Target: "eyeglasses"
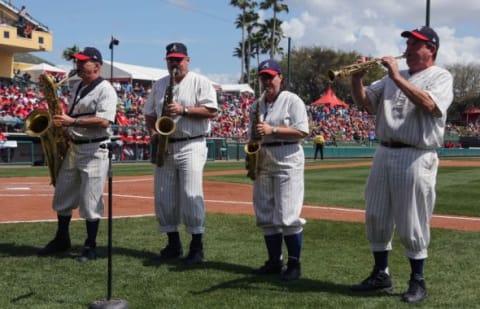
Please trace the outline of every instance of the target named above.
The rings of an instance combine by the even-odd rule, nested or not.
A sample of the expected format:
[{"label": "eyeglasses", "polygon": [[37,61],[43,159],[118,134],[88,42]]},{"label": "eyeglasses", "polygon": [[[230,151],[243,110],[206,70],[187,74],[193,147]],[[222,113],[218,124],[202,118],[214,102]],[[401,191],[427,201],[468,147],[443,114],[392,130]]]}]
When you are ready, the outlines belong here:
[{"label": "eyeglasses", "polygon": [[186,58],[178,57],[172,57],[170,58],[166,58],[166,60],[168,63],[172,63],[176,62],[176,63],[180,62],[184,59]]},{"label": "eyeglasses", "polygon": [[260,74],[259,77],[262,80],[273,80],[277,75],[264,74]]}]

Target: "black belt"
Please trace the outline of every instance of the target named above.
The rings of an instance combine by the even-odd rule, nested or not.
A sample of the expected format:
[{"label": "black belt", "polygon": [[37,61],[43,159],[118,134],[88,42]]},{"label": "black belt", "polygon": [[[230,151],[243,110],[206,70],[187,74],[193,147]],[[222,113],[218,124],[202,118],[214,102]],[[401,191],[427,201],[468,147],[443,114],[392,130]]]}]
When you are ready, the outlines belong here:
[{"label": "black belt", "polygon": [[396,142],[396,141],[391,142],[381,141],[380,144],[385,147],[392,148],[403,148],[414,147],[414,146],[400,142]]},{"label": "black belt", "polygon": [[105,141],[109,139],[109,137],[101,137],[99,138],[90,139],[82,140],[72,140],[72,143],[78,145],[82,144],[97,143]]},{"label": "black belt", "polygon": [[289,142],[275,142],[263,143],[260,145],[268,147],[273,147],[287,145],[294,144],[298,144],[298,142],[296,141],[293,141]]},{"label": "black belt", "polygon": [[205,137],[204,135],[199,135],[197,136],[190,137],[178,138],[170,138],[167,140],[171,143],[181,142],[184,141],[197,139]]}]

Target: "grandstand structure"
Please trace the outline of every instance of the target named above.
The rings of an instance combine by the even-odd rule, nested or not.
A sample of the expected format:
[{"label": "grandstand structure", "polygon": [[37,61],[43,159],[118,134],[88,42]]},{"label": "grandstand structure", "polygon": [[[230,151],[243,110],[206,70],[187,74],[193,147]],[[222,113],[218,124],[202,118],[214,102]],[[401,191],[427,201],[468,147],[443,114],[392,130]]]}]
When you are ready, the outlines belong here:
[{"label": "grandstand structure", "polygon": [[52,51],[53,45],[53,36],[47,27],[29,15],[23,16],[21,19],[19,13],[21,8],[17,8],[8,1],[0,0],[0,78],[12,78],[14,75],[14,54],[19,53],[37,52]]}]

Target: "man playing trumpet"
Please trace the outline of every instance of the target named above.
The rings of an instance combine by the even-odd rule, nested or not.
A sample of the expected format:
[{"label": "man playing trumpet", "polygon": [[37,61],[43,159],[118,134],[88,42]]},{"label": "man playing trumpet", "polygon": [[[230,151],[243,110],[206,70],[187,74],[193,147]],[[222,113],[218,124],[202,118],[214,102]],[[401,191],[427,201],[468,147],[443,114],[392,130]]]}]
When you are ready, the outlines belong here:
[{"label": "man playing trumpet", "polygon": [[356,104],[363,106],[371,113],[376,114],[376,133],[381,145],[376,151],[365,189],[366,209],[366,225],[367,235],[374,258],[374,265],[370,276],[360,283],[351,287],[352,291],[361,292],[380,290],[392,290],[392,284],[388,267],[388,253],[392,248],[392,238],[395,227],[411,265],[409,288],[402,296],[402,300],[409,303],[417,303],[426,299],[427,293],[423,270],[430,238],[430,229],[429,224],[435,204],[435,186],[439,161],[436,151],[442,145],[447,114],[447,110],[453,100],[452,77],[449,72],[434,65],[439,47],[439,37],[433,29],[426,26],[414,30],[401,32],[401,36],[407,38],[405,54],[408,70],[399,70],[397,60],[391,57],[381,57],[381,63],[388,71],[388,75],[366,87],[361,82],[366,70],[353,73],[351,78],[352,96]]}]

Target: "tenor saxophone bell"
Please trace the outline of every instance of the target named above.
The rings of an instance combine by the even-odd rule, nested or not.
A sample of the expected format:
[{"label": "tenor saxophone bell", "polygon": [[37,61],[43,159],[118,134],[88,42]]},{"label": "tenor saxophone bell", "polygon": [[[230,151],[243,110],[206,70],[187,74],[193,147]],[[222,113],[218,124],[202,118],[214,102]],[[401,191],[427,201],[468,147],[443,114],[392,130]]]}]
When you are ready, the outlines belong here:
[{"label": "tenor saxophone bell", "polygon": [[167,152],[168,142],[168,137],[175,132],[176,127],[175,123],[171,117],[165,116],[161,116],[155,123],[155,129],[159,136],[157,137],[158,139],[156,142],[156,147],[155,162],[159,167],[163,166],[164,162],[165,153]]},{"label": "tenor saxophone bell", "polygon": [[256,179],[258,165],[259,155],[261,147],[260,139],[254,132],[256,125],[261,122],[260,111],[260,105],[262,101],[263,102],[266,92],[267,91],[263,91],[256,103],[255,115],[252,120],[251,129],[251,140],[247,143],[244,146],[246,168],[247,172],[247,176],[252,180]]},{"label": "tenor saxophone bell", "polygon": [[247,175],[251,180],[255,180],[256,178],[257,171],[258,165],[258,157],[261,146],[262,145],[258,142],[250,142],[244,145],[244,151],[246,155],[246,165]]},{"label": "tenor saxophone bell", "polygon": [[164,99],[161,116],[159,117],[155,123],[155,129],[158,134],[154,140],[152,140],[152,151],[155,151],[151,158],[153,163],[155,163],[159,167],[163,166],[167,153],[168,147],[168,137],[175,132],[176,126],[174,121],[171,117],[167,116],[167,111],[168,107],[173,101],[173,89],[175,85],[175,78],[178,73],[178,69],[173,67],[171,74],[169,82],[165,92]]}]

